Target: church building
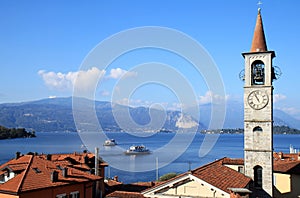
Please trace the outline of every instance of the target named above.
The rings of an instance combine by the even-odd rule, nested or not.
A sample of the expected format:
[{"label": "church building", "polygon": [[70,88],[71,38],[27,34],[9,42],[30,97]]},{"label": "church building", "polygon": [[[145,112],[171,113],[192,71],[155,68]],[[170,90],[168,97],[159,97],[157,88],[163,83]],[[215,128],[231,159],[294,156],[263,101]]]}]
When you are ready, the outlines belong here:
[{"label": "church building", "polygon": [[262,197],[273,197],[273,89],[274,71],[272,63],[272,59],[276,56],[274,51],[268,51],[264,31],[260,9],[259,9],[250,52],[244,53],[242,54],[245,60],[244,93],[244,149],[245,171],[245,175],[249,177],[253,180],[256,191],[260,191],[260,194],[266,194]]},{"label": "church building", "polygon": [[244,159],[237,159],[223,158],[175,177],[159,185],[157,185],[142,192],[144,197],[166,197],[208,197],[215,198],[219,197],[236,198],[246,198],[250,197],[261,198],[281,197],[288,198],[300,197],[300,153],[286,154],[273,152],[273,81],[276,80],[275,70],[272,61],[275,56],[275,52],[268,50],[265,36],[260,8],[259,8],[250,52],[242,53],[245,60],[245,67],[244,72],[241,76],[244,82]]}]

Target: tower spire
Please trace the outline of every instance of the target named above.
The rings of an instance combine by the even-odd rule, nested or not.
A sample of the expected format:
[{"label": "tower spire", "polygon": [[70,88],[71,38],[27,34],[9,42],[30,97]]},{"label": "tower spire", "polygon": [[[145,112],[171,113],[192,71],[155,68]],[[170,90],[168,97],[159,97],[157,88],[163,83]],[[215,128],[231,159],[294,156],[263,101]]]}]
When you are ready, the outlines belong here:
[{"label": "tower spire", "polygon": [[258,8],[258,12],[255,29],[254,32],[253,41],[252,39],[252,44],[250,52],[264,52],[268,51],[267,48],[265,36],[263,26],[261,14],[261,10],[262,9]]}]

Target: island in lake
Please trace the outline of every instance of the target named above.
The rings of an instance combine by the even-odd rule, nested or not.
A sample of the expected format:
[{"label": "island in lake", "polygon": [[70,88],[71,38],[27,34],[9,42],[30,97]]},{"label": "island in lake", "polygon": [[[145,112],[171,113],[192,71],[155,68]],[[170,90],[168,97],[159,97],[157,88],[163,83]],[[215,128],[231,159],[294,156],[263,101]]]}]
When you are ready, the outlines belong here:
[{"label": "island in lake", "polygon": [[36,137],[35,132],[35,131],[28,132],[24,129],[26,128],[7,128],[3,126],[0,126],[0,139],[4,139],[21,138],[29,138]]}]

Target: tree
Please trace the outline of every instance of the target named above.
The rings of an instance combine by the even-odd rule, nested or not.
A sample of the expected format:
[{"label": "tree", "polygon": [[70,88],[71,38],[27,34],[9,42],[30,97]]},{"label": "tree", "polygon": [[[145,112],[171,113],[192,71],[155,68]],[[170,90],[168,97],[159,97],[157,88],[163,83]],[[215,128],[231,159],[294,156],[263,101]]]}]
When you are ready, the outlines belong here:
[{"label": "tree", "polygon": [[170,172],[172,173],[168,173],[161,176],[158,181],[166,181],[178,175],[176,174],[178,173]]}]

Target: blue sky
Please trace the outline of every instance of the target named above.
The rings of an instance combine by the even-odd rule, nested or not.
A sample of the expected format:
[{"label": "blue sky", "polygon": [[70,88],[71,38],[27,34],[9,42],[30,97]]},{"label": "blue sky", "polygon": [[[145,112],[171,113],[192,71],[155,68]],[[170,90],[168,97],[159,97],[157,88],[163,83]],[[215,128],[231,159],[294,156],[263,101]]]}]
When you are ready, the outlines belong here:
[{"label": "blue sky", "polygon": [[[156,0],[147,1],[133,0],[88,1],[54,0],[42,1],[26,0],[28,1],[2,0],[0,4],[1,29],[0,34],[0,60],[1,70],[0,103],[26,101],[47,98],[52,96],[63,97],[71,96],[73,81],[78,72],[83,61],[92,49],[105,39],[121,31],[142,26],[159,26],[175,29],[188,35],[197,41],[204,47],[214,60],[221,74],[228,100],[242,102],[243,98],[243,83],[238,77],[239,72],[244,68],[244,60],[240,53],[250,50],[257,13],[257,0],[232,0],[228,1],[216,0],[192,0],[184,1],[166,0],[162,1]],[[273,63],[281,68],[283,75],[274,85],[275,108],[279,108],[300,119],[299,86],[298,82],[300,70],[298,64],[300,36],[300,0],[265,0],[261,6],[268,49],[277,52]],[[110,100],[113,88],[120,76],[138,64],[151,61],[168,63],[178,69],[193,86],[200,103],[204,103],[213,95],[207,87],[204,80],[195,76],[192,70],[185,70],[187,63],[167,52],[159,52],[149,49],[144,49],[119,58],[105,70],[103,83],[95,91],[96,100]],[[176,95],[164,87],[147,85],[135,92],[131,98],[137,104],[149,104],[153,102],[176,103]]]}]

